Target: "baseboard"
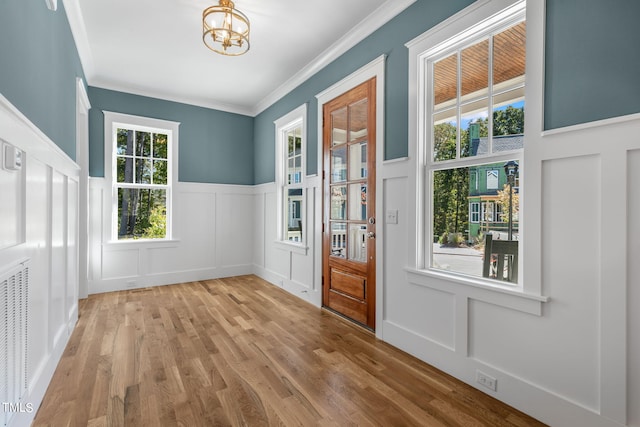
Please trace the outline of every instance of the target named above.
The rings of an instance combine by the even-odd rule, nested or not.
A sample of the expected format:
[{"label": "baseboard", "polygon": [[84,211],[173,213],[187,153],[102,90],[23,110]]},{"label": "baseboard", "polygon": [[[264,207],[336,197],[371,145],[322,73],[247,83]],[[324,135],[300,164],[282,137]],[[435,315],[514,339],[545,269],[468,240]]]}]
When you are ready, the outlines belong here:
[{"label": "baseboard", "polygon": [[[477,389],[547,424],[559,427],[624,427],[624,425],[606,418],[594,411],[569,400],[558,394],[509,373],[494,366],[490,366],[468,356],[457,352],[392,322],[386,321],[382,324],[384,341],[449,374]],[[497,391],[489,390],[476,382],[476,375],[478,369],[497,379]]]},{"label": "baseboard", "polygon": [[111,279],[95,280],[89,282],[89,294],[101,293],[150,287],[167,285],[204,280],[253,274],[253,265],[249,264],[179,271],[169,273],[153,274],[143,276],[125,277]]}]

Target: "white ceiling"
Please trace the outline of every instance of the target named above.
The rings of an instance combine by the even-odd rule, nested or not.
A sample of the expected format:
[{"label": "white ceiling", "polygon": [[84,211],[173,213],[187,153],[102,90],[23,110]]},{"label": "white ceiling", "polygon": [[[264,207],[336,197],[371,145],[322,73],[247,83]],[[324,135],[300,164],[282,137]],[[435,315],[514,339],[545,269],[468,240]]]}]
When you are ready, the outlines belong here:
[{"label": "white ceiling", "polygon": [[251,115],[256,115],[410,5],[414,0],[235,0],[235,6],[249,17],[251,24],[250,51],[241,57],[222,56],[209,50],[202,41],[202,11],[210,5],[217,4],[216,0],[63,0],[89,85]]}]

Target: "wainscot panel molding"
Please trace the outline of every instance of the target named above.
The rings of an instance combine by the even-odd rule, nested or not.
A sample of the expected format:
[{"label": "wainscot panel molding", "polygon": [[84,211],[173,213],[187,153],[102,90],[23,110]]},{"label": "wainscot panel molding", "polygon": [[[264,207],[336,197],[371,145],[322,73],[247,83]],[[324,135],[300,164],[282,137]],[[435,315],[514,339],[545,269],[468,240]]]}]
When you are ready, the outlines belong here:
[{"label": "wainscot panel molding", "polygon": [[[551,426],[640,426],[640,369],[637,362],[640,358],[640,318],[634,309],[640,306],[638,259],[638,206],[640,183],[636,169],[640,144],[640,118],[634,116],[582,125],[543,133],[544,75],[544,2],[527,2],[526,136],[521,171],[521,283],[511,289],[491,289],[426,267],[423,243],[429,206],[421,184],[426,179],[421,161],[423,154],[420,101],[425,92],[419,77],[419,56],[434,45],[422,46],[420,37],[410,46],[409,168],[405,178],[386,179],[384,190],[385,210],[398,210],[398,224],[389,224],[385,233],[385,302],[384,340]],[[469,19],[475,7],[510,5],[512,0],[482,0],[429,33],[433,37],[457,19]],[[495,391],[478,383],[479,372],[496,379]],[[392,236],[392,226],[402,237]]]},{"label": "wainscot panel molding", "polygon": [[[28,426],[33,419],[78,318],[78,227],[79,167],[63,151],[2,95],[0,95],[0,185],[3,198],[0,209],[0,278],[8,272],[23,268],[22,298],[26,324],[22,324],[22,344],[26,350],[23,375],[24,385],[9,403],[19,410],[2,410],[0,422],[9,426]],[[15,289],[9,276],[9,296]],[[17,350],[11,346],[3,351]],[[17,374],[10,373],[9,378]]]},{"label": "wainscot panel molding", "polygon": [[255,240],[253,251],[254,274],[286,290],[290,293],[318,307],[322,305],[322,290],[321,283],[316,278],[317,272],[321,271],[321,246],[322,212],[321,179],[316,175],[310,175],[303,180],[305,191],[305,213],[302,226],[305,238],[303,245],[295,245],[279,240],[277,233],[278,226],[277,210],[277,187],[275,183],[260,184],[254,187],[254,204],[255,214],[254,218]]},{"label": "wainscot panel molding", "polygon": [[107,241],[111,217],[110,206],[105,206],[105,194],[111,191],[110,183],[103,178],[90,178],[90,254],[91,264],[89,282],[89,293],[97,293],[240,275],[253,273],[254,217],[254,193],[253,186],[179,182],[174,189],[173,236],[172,240]]},{"label": "wainscot panel molding", "polygon": [[[541,222],[541,286],[544,296],[505,294],[501,297],[484,295],[484,290],[423,273],[412,265],[413,259],[407,256],[416,244],[411,230],[406,227],[405,209],[415,210],[415,198],[408,189],[407,181],[416,177],[384,175],[384,210],[398,210],[398,224],[385,224],[385,317],[382,334],[384,340],[546,423],[556,426],[640,426],[640,411],[635,404],[640,397],[640,317],[635,309],[640,305],[640,270],[636,261],[640,255],[640,235],[637,217],[640,199],[640,117],[632,119],[609,121],[552,132],[539,133],[533,139],[536,145],[527,159],[540,163],[540,202],[529,206],[527,220]],[[477,381],[478,370],[498,380],[496,392],[483,387]],[[529,168],[526,183],[533,179]],[[525,268],[536,268],[526,263]]]}]

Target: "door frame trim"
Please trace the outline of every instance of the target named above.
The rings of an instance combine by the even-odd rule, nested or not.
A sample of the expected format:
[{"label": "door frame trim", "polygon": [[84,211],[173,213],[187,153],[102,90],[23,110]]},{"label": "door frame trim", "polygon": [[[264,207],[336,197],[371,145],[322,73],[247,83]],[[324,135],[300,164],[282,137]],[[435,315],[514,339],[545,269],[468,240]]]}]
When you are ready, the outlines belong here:
[{"label": "door frame trim", "polygon": [[[318,163],[317,167],[320,177],[323,169],[323,107],[326,103],[376,76],[376,168],[379,169],[384,160],[384,128],[385,106],[384,91],[386,55],[381,55],[375,59],[328,88],[316,95],[317,103],[317,131]],[[383,323],[384,292],[383,257],[384,223],[382,188],[383,184],[380,173],[376,170],[376,198],[375,213],[377,221],[376,228],[376,327],[375,333],[377,338],[382,339]],[[322,238],[316,240],[315,255],[315,272],[314,283],[322,284]],[[316,235],[322,235],[322,212],[322,198],[323,190],[321,181],[320,190],[316,195]],[[322,298],[317,305],[322,306]]]}]

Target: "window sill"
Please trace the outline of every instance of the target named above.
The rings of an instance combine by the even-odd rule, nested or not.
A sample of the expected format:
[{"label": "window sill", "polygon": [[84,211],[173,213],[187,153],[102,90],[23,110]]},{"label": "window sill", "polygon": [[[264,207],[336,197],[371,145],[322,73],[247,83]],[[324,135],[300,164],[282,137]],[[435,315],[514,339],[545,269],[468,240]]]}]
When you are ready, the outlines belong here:
[{"label": "window sill", "polygon": [[548,297],[524,292],[521,288],[502,285],[481,279],[432,270],[421,270],[410,268],[405,268],[409,283],[463,296],[467,298],[484,302],[539,316],[542,316],[542,304],[549,301]]},{"label": "window sill", "polygon": [[103,244],[103,248],[106,250],[120,250],[124,248],[168,248],[177,247],[181,240],[171,239],[136,239],[134,240],[115,240],[109,241]]},{"label": "window sill", "polygon": [[281,241],[279,240],[274,242],[276,247],[276,248],[280,249],[303,255],[307,255],[309,248],[302,243],[295,243],[287,241]]}]

